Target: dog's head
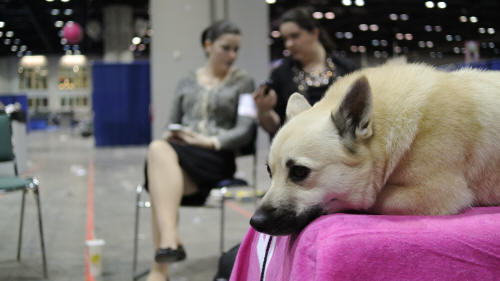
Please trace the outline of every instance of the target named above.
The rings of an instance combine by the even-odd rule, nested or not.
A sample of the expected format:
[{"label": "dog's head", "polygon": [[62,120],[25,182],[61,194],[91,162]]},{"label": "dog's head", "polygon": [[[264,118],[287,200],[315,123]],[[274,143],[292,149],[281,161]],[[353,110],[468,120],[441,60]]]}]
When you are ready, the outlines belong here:
[{"label": "dog's head", "polygon": [[372,102],[369,84],[367,78],[363,76],[355,81],[345,93],[332,93],[344,95],[341,103],[333,108],[327,103],[321,102],[312,108],[301,94],[292,94],[287,105],[287,122],[274,138],[268,160],[268,170],[271,177],[271,186],[251,220],[251,224],[256,230],[273,235],[284,235],[298,232],[310,222],[322,214],[331,213],[349,209],[366,209],[374,203],[376,195],[371,187],[372,179],[372,168],[371,153],[367,146],[373,134],[372,123]]}]

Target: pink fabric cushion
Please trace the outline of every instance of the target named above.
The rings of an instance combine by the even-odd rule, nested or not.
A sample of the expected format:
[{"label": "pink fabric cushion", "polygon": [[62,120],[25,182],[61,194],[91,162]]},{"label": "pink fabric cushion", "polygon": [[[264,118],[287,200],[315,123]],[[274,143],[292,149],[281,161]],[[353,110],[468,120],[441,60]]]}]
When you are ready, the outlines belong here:
[{"label": "pink fabric cushion", "polygon": [[[339,280],[414,280],[418,281],[427,280],[500,280],[500,207],[471,208],[458,215],[446,216],[394,216],[372,215],[335,214],[320,217],[308,225],[295,239],[291,236],[273,237],[268,254],[264,280],[270,281]],[[231,276],[231,281],[260,280],[261,269],[270,237],[250,228],[241,245]]]}]

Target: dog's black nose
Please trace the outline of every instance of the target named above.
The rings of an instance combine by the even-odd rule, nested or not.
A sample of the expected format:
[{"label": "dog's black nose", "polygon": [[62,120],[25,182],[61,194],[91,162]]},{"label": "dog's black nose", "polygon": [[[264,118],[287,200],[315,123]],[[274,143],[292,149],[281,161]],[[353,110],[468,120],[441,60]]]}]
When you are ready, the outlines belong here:
[{"label": "dog's black nose", "polygon": [[268,222],[268,215],[266,211],[265,211],[261,208],[259,208],[250,219],[250,225],[256,230],[260,232],[262,232],[265,230],[267,222]]}]

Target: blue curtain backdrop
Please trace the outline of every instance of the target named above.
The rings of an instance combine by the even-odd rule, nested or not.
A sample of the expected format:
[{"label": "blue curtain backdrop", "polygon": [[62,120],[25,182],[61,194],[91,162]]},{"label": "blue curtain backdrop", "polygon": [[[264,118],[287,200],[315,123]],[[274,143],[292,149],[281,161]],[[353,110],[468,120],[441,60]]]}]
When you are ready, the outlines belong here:
[{"label": "blue curtain backdrop", "polygon": [[150,64],[146,61],[141,61],[126,64],[120,63],[113,63],[95,62],[92,66],[93,88],[92,102],[94,113],[94,133],[96,146],[136,145],[149,143],[151,139],[151,126],[149,109],[150,103]]}]

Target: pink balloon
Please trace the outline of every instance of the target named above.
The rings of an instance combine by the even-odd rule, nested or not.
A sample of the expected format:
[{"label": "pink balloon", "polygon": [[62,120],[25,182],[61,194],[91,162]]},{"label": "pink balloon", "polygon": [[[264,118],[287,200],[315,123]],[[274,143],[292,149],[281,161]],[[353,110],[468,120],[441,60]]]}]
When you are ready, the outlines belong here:
[{"label": "pink balloon", "polygon": [[63,35],[66,39],[69,44],[76,44],[80,42],[83,36],[81,27],[78,23],[74,22],[69,22],[67,23],[66,23],[62,30],[63,31]]}]

